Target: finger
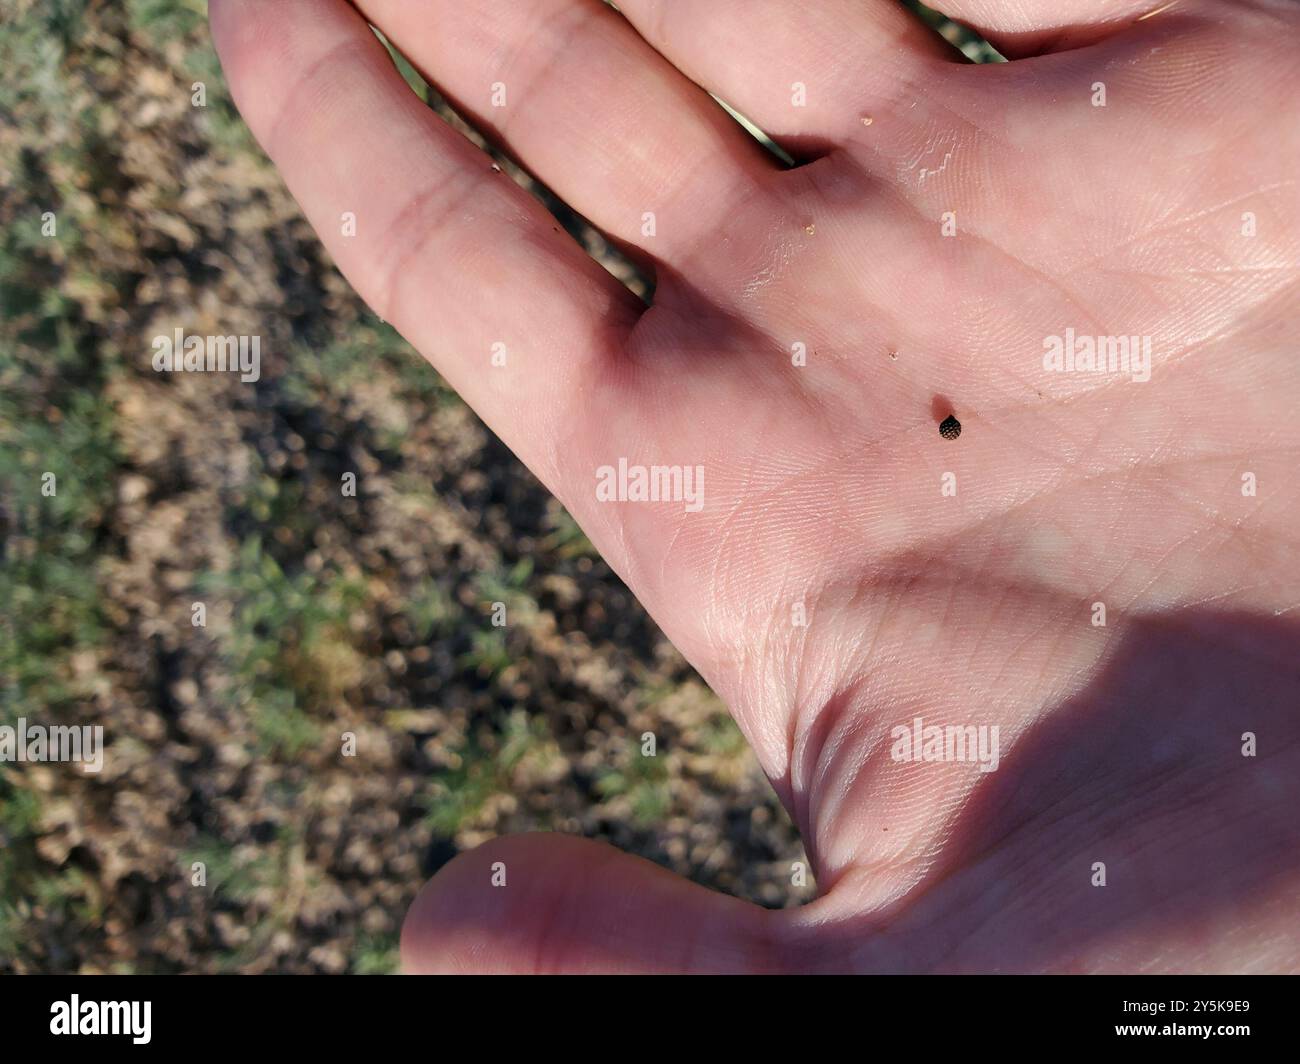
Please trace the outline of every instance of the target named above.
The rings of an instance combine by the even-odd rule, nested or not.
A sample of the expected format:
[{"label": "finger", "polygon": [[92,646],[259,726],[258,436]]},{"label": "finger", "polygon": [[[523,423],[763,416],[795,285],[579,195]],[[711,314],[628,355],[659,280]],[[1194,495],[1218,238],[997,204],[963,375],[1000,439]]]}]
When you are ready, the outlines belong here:
[{"label": "finger", "polygon": [[649,862],[595,842],[564,835],[531,834],[503,837],[457,857],[427,884],[407,914],[401,937],[402,967],[408,973],[586,974],[591,973],[755,973],[775,970],[776,954],[767,935],[771,914],[751,904],[702,888]]},{"label": "finger", "polygon": [[428,357],[471,405],[551,487],[558,491],[554,440],[559,429],[585,425],[585,409],[573,401],[590,376],[613,377],[602,362],[616,349],[643,307],[563,233],[550,215],[503,174],[493,173],[489,159],[411,94],[371,29],[345,0],[213,0],[210,9],[216,45],[240,109],[343,272],[362,296]]},{"label": "finger", "polygon": [[620,0],[619,7],[643,37],[692,79],[727,102],[797,156],[816,155],[863,132],[863,122],[904,114],[921,81],[933,76],[937,66],[961,60],[960,54],[893,0],[824,0],[799,5],[782,0]]},{"label": "finger", "polygon": [[384,0],[359,0],[358,6],[408,58],[478,128],[501,144],[572,206],[619,240],[646,249],[680,268],[704,235],[716,232],[738,204],[752,198],[762,179],[778,168],[774,160],[707,95],[644,42],[620,15],[598,0]]},{"label": "finger", "polygon": [[[732,363],[716,356],[727,342],[738,356],[753,357],[759,345],[727,340],[712,321],[660,298],[649,311],[568,239],[545,211],[411,94],[362,16],[343,0],[212,0],[210,6],[215,40],[238,104],[342,270],[365,299],[397,327],[572,513],[605,559],[633,586],[653,616],[671,615],[674,596],[698,579],[698,572],[664,564],[665,553],[686,539],[701,538],[698,510],[716,504],[704,488],[704,466],[717,460],[725,483],[731,476],[728,450],[737,434],[721,433],[700,408],[701,398],[733,397],[737,407],[748,410],[770,388],[770,375],[736,373]],[[680,623],[668,626],[686,654],[707,648],[707,640]],[[635,498],[625,472],[655,478],[659,501]],[[742,438],[756,438],[768,420],[763,414],[742,420]],[[339,217],[355,212],[356,236],[342,235]],[[720,255],[719,271],[737,268]],[[680,541],[683,522],[695,527]]]},{"label": "finger", "polygon": [[1081,47],[1134,24],[1138,20],[1171,16],[1196,4],[1195,0],[1040,0],[936,0],[930,5],[943,14],[976,30],[1007,56],[1013,58]]}]

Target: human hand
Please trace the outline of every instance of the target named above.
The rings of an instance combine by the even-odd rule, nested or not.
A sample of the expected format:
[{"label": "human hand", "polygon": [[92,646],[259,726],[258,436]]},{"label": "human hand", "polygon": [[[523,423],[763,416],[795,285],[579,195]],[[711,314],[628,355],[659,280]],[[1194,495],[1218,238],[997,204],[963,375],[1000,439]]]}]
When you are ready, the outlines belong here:
[{"label": "human hand", "polygon": [[[1293,44],[1300,8],[1271,0],[1185,0],[1149,13],[1161,0],[950,0],[944,5],[1019,60],[972,67],[888,0],[619,1],[627,21],[595,0],[358,0],[232,0],[211,0],[214,35],[238,104],[343,271],[567,506],[663,629],[728,704],[804,837],[822,894],[809,906],[774,913],[716,894],[590,840],[536,835],[501,839],[455,859],[421,893],[403,931],[403,961],[411,971],[1288,970],[1300,969],[1300,694],[1297,297],[1300,266],[1300,64]],[[574,207],[649,263],[658,284],[649,310],[588,257],[534,201],[410,93],[361,16],[372,21],[469,117]],[[619,463],[704,469],[702,501],[603,501],[602,473]],[[904,760],[915,718],[924,726],[971,726],[985,742],[980,760]],[[1134,337],[1151,364],[1057,371],[1046,356],[1088,338]],[[729,101],[804,164],[783,169],[698,87]],[[508,887],[490,886],[494,862],[508,866]],[[955,440],[938,432],[949,413],[962,425]]]}]

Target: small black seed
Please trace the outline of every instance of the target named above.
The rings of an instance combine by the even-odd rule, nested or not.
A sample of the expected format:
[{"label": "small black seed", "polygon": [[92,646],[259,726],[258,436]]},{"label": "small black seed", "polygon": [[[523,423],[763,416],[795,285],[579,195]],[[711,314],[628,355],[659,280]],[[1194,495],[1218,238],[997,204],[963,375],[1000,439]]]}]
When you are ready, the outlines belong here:
[{"label": "small black seed", "polygon": [[961,433],[961,424],[953,415],[949,415],[940,423],[939,428],[940,435],[944,438],[950,440],[958,438]]}]

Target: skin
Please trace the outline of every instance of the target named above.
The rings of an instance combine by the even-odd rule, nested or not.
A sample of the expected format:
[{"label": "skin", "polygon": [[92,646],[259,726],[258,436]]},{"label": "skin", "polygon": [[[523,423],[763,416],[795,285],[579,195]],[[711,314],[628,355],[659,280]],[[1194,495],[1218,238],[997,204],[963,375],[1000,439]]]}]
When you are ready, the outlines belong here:
[{"label": "skin", "polygon": [[[939,6],[1001,46],[1010,64],[973,67],[887,0],[619,1],[623,16],[584,0],[211,0],[213,33],[238,105],[348,279],[421,351],[568,508],[662,628],[727,703],[805,838],[820,897],[803,908],[767,913],[589,840],[543,834],[500,838],[451,862],[427,885],[407,917],[401,950],[407,971],[1298,971],[1300,960],[1300,512],[1295,464],[1300,447],[1300,237],[1299,6],[1279,0],[1104,0],[952,0]],[[658,289],[648,309],[593,263],[541,208],[407,91],[364,21],[380,27],[471,121],[654,271]],[[1064,332],[1151,337],[1151,380],[1043,368],[1044,339]],[[705,467],[705,505],[597,501],[595,470],[618,461]],[[891,728],[924,722],[999,727],[999,766],[894,760]],[[771,134],[801,165],[782,168],[711,101],[707,88]],[[962,422],[959,440],[937,432],[948,412]],[[490,886],[493,862],[506,863],[508,887]],[[344,211],[357,213],[357,235],[339,235]]]}]

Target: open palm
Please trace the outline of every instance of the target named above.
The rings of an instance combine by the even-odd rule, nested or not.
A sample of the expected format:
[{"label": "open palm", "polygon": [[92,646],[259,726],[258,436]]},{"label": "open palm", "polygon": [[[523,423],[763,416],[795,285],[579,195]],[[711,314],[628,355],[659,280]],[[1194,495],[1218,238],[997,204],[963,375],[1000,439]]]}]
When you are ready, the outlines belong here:
[{"label": "open palm", "polygon": [[[973,67],[889,0],[620,0],[621,15],[595,0],[211,0],[214,34],[238,104],[342,269],[561,499],[682,652],[725,699],[804,835],[821,894],[812,905],[775,914],[717,895],[594,842],[552,835],[504,838],[456,859],[430,883],[407,919],[402,951],[409,970],[1281,970],[1300,966],[1300,479],[1300,200],[1299,7],[1270,0],[954,0],[938,6],[984,31],[1013,61]],[[653,271],[657,289],[649,309],[585,255],[544,210],[410,93],[365,22],[378,26],[474,123]],[[769,133],[800,165],[784,168],[709,97],[708,89]],[[638,499],[637,469],[679,467],[669,498]],[[984,743],[910,748],[934,726]]]}]

